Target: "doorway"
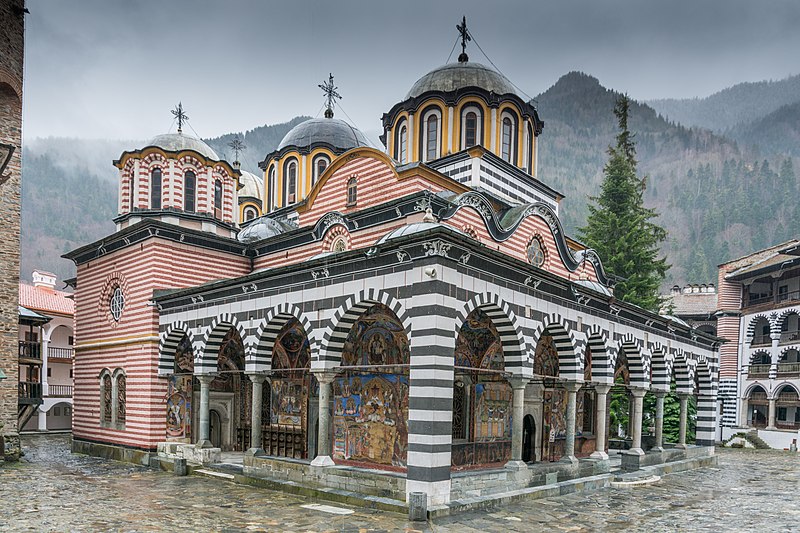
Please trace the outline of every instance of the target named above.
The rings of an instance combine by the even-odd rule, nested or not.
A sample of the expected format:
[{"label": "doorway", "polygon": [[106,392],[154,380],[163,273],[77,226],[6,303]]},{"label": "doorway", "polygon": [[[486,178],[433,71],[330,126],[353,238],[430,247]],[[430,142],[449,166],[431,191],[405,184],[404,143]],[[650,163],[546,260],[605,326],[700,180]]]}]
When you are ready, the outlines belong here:
[{"label": "doorway", "polygon": [[209,412],[209,422],[210,426],[209,431],[209,438],[213,447],[220,448],[222,447],[222,418],[220,414],[217,410],[211,409]]},{"label": "doorway", "polygon": [[534,449],[535,437],[535,422],[533,416],[529,414],[524,417],[523,422],[523,436],[522,459],[525,462],[531,462],[535,461],[535,453]]}]

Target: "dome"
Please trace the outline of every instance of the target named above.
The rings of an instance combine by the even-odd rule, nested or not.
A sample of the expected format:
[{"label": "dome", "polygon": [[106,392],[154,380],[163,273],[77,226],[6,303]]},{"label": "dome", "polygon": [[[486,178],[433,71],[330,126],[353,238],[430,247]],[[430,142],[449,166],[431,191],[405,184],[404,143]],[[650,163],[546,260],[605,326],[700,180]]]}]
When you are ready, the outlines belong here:
[{"label": "dome", "polygon": [[258,198],[259,200],[263,200],[264,183],[262,179],[252,173],[242,170],[239,180],[243,187],[238,192],[239,198],[247,197]]},{"label": "dome", "polygon": [[576,280],[572,282],[576,284],[590,289],[607,296],[612,296],[611,292],[608,288],[597,282],[592,281],[587,279],[588,280]]},{"label": "dome", "polygon": [[241,230],[237,237],[240,242],[249,243],[260,241],[283,233],[287,230],[281,223],[268,217],[261,217],[256,219],[251,223]]},{"label": "dome", "polygon": [[412,87],[406,96],[406,99],[417,97],[429,91],[451,92],[467,87],[477,87],[501,95],[510,93],[519,97],[518,91],[508,79],[497,71],[479,63],[471,62],[461,62],[457,63],[450,63],[439,67],[422,76]]},{"label": "dome", "polygon": [[184,150],[192,150],[212,160],[219,161],[220,159],[214,150],[203,141],[197,138],[181,133],[169,133],[157,136],[148,142],[147,146],[155,146],[171,152],[178,152]]},{"label": "dome", "polygon": [[443,227],[456,233],[463,234],[460,230],[448,225],[436,222],[420,222],[405,225],[395,229],[386,234],[377,241],[375,245],[380,245],[397,238],[422,232],[439,227]]},{"label": "dome", "polygon": [[346,122],[335,118],[314,118],[298,124],[287,133],[278,146],[278,151],[288,146],[305,147],[320,143],[325,143],[335,148],[343,151],[362,146],[370,146],[364,134]]}]

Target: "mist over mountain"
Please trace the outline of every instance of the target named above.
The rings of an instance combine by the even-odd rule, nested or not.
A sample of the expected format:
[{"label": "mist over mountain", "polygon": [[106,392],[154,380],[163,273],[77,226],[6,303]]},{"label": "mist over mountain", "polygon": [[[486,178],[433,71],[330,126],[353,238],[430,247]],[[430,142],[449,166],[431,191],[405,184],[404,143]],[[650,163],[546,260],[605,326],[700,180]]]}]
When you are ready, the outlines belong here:
[{"label": "mist over mountain", "polygon": [[[717,263],[795,236],[799,214],[797,168],[798,133],[800,105],[763,106],[750,114],[756,118],[724,134],[710,131],[710,125],[686,127],[646,104],[632,102],[629,124],[635,135],[640,175],[647,175],[646,204],[660,211],[659,223],[670,232],[664,251],[673,266],[665,283],[715,282]],[[74,275],[74,266],[59,256],[66,251],[101,238],[114,230],[112,220],[117,214],[117,172],[112,163],[123,150],[143,146],[146,141],[123,141],[50,138],[27,142],[23,153],[22,278],[29,279],[32,268],[50,270],[63,279]],[[567,233],[572,234],[585,222],[589,197],[599,192],[609,145],[613,143],[618,128],[612,111],[618,93],[603,87],[594,76],[571,71],[535,99],[545,127],[540,139],[538,178],[566,195],[559,210]],[[261,175],[258,165],[293,126],[309,117],[298,117],[286,123],[262,126],[205,140],[223,159],[234,159],[229,143],[237,134],[247,147],[239,156],[243,169]],[[800,76],[785,80],[735,86],[729,94],[746,94],[752,101],[763,100],[752,94],[760,88],[769,94],[785,92]]]}]

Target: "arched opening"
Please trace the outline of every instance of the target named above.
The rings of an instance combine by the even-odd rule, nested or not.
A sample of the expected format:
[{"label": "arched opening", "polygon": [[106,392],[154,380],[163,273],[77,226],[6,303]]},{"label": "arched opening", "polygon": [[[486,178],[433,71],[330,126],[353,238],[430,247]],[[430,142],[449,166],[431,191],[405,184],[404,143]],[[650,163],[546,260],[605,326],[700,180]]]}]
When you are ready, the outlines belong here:
[{"label": "arched opening", "polygon": [[463,122],[462,137],[462,150],[479,144],[480,120],[480,115],[474,110],[471,108],[464,113],[462,118]]},{"label": "arched opening", "polygon": [[155,168],[151,171],[150,188],[150,209],[161,209],[162,203],[162,170],[159,168]]},{"label": "arched opening", "polygon": [[353,176],[348,180],[347,185],[347,207],[355,206],[357,203],[357,177]]},{"label": "arched opening", "polygon": [[247,206],[244,210],[244,221],[246,222],[255,219],[258,215],[256,208],[251,206]]},{"label": "arched opening", "polygon": [[268,180],[267,189],[267,201],[265,207],[265,212],[270,212],[275,208],[277,203],[275,197],[277,194],[276,174],[276,170],[275,165],[271,165],[267,173]]},{"label": "arched opening", "polygon": [[313,167],[312,186],[318,181],[328,167],[330,162],[327,156],[323,155],[317,155],[314,159]]},{"label": "arched opening", "polygon": [[[46,428],[49,431],[57,431],[70,430],[72,426],[72,404],[65,402],[60,402],[51,407],[46,414]],[[41,411],[38,416],[45,416]]]},{"label": "arched opening", "polygon": [[356,319],[343,343],[341,362],[342,372],[333,383],[334,410],[333,423],[333,457],[340,461],[399,467],[405,467],[408,445],[408,368],[410,357],[410,346],[404,327],[393,311],[383,304],[374,303]]},{"label": "arched opening", "polygon": [[408,162],[407,156],[408,144],[408,130],[404,121],[400,126],[398,132],[396,150],[396,158],[400,164],[404,164]]},{"label": "arched opening", "polygon": [[223,186],[221,180],[215,180],[214,185],[214,217],[217,219],[222,220],[223,214],[222,208],[223,206]]},{"label": "arched opening", "polygon": [[423,118],[420,129],[420,142],[421,152],[424,157],[424,161],[432,161],[440,157],[440,153],[441,112],[438,107],[432,107],[422,113]]},{"label": "arched opening", "polygon": [[756,385],[750,391],[747,397],[747,411],[746,424],[751,427],[762,428],[766,428],[768,423],[769,411],[769,402],[766,391],[761,385]]},{"label": "arched opening", "polygon": [[523,420],[523,441],[522,460],[525,462],[531,462],[535,461],[535,452],[534,445],[536,433],[535,430],[535,421],[533,415],[527,414]]},{"label": "arched opening", "polygon": [[217,409],[210,409],[209,414],[209,439],[213,447],[222,448],[226,445],[223,439],[223,422],[224,418]]},{"label": "arched opening", "polygon": [[608,427],[609,437],[609,448],[616,449],[626,449],[630,447],[633,421],[631,415],[633,411],[633,398],[629,391],[631,376],[627,355],[624,349],[619,349],[615,364],[613,385],[608,396],[608,403],[609,423]]},{"label": "arched opening", "polygon": [[800,352],[794,348],[786,350],[781,354],[777,368],[778,377],[796,377],[800,376]]},{"label": "arched opening", "polygon": [[195,210],[196,202],[196,176],[194,172],[190,170],[187,170],[184,176],[184,211],[192,214]]},{"label": "arched opening", "polygon": [[507,116],[502,119],[501,157],[506,161],[513,164],[514,142],[514,125],[512,119]]},{"label": "arched opening", "polygon": [[784,316],[781,322],[781,330],[780,343],[794,343],[800,341],[800,315],[795,312],[791,312]]},{"label": "arched opening", "polygon": [[770,324],[767,318],[763,317],[759,317],[753,327],[753,337],[750,345],[751,347],[764,346],[770,346],[772,341],[770,334]]},{"label": "arched opening", "polygon": [[454,362],[455,369],[451,463],[453,467],[463,468],[481,465],[501,465],[511,458],[511,442],[512,388],[504,376],[505,364],[501,339],[495,325],[486,312],[479,308],[472,311],[466,318],[457,335]]},{"label": "arched opening", "polygon": [[282,326],[276,337],[272,352],[272,377],[270,387],[264,387],[266,397],[262,400],[262,430],[263,448],[268,455],[290,457],[299,459],[309,457],[309,436],[316,420],[309,416],[311,403],[316,402],[318,386],[310,373],[310,344],[305,330],[300,322],[293,316]]},{"label": "arched opening", "polygon": [[[212,409],[219,413],[219,447],[224,451],[245,451],[249,446],[251,415],[250,411],[252,388],[249,380],[244,374],[244,346],[238,331],[232,326],[224,336],[221,342],[217,357],[216,375],[210,385],[209,402]],[[195,379],[195,403],[199,406],[199,382]]]},{"label": "arched opening", "polygon": [[752,354],[748,368],[748,378],[761,378],[768,377],[771,364],[771,355],[766,351],[758,351]]},{"label": "arched opening", "polygon": [[793,386],[787,384],[780,387],[777,391],[775,398],[776,403],[775,416],[776,416],[775,425],[778,429],[791,430],[797,430],[800,426],[800,398],[797,391]]},{"label": "arched opening", "polygon": [[284,166],[284,188],[283,207],[294,204],[298,201],[297,194],[297,162],[295,159],[291,159]]}]

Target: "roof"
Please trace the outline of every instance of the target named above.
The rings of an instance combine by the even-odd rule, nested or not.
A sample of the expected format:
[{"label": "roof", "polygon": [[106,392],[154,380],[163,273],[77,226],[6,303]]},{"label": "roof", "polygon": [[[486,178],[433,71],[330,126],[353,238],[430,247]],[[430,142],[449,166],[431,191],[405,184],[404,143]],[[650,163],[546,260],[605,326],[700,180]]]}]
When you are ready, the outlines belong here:
[{"label": "roof", "polygon": [[159,147],[167,151],[176,152],[184,150],[192,150],[210,159],[219,161],[220,159],[216,152],[207,144],[203,141],[192,136],[182,133],[167,133],[155,137],[147,143],[147,146],[154,146]]},{"label": "roof", "polygon": [[791,253],[800,242],[797,240],[792,240],[778,245],[755,252],[751,254],[723,264],[720,266],[730,265],[730,269],[725,278],[731,280],[742,280],[759,275],[763,275],[787,267],[800,265],[800,257]]},{"label": "roof", "polygon": [[407,94],[406,99],[417,97],[429,91],[451,92],[467,87],[477,87],[501,95],[510,93],[520,97],[519,93],[510,81],[500,73],[482,64],[474,62],[460,62],[446,64],[435,69],[422,76],[411,88]]},{"label": "roof", "polygon": [[717,308],[717,292],[705,292],[689,293],[681,292],[670,294],[668,297],[672,304],[672,314],[679,317],[684,316],[710,315],[716,312]]},{"label": "roof", "polygon": [[19,305],[31,310],[62,314],[63,315],[74,315],[74,301],[71,294],[66,292],[44,288],[37,288],[31,285],[20,283],[19,288]]},{"label": "roof", "polygon": [[18,306],[19,320],[22,323],[43,324],[49,322],[52,318],[35,312],[20,305]]},{"label": "roof", "polygon": [[277,149],[279,151],[289,146],[306,147],[320,143],[327,144],[337,149],[346,150],[362,146],[371,146],[361,131],[342,120],[334,118],[314,118],[301,123],[294,127],[284,136]]},{"label": "roof", "polygon": [[239,198],[250,197],[262,200],[263,198],[264,184],[262,179],[254,174],[247,171],[242,170],[239,180],[243,187],[238,192]]},{"label": "roof", "polygon": [[439,227],[449,231],[463,235],[465,235],[463,232],[452,226],[436,222],[419,222],[417,223],[411,223],[392,230],[379,239],[376,243],[376,245],[380,245],[397,238],[418,233]]}]

